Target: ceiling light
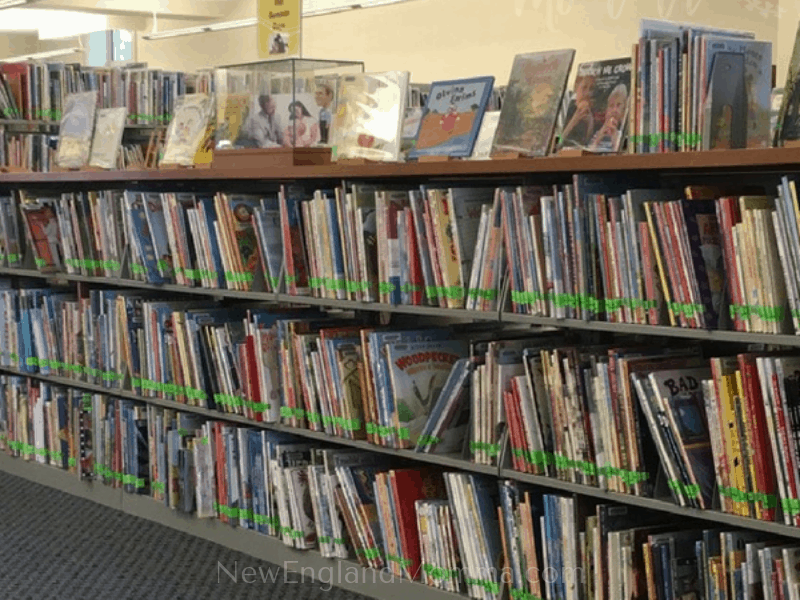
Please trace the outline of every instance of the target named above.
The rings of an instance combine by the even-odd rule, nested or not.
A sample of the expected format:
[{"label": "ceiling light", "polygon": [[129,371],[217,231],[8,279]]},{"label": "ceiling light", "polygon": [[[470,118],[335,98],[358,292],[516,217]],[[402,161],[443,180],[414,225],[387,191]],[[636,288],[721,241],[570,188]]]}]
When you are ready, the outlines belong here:
[{"label": "ceiling light", "polygon": [[71,47],[69,48],[40,52],[31,54],[5,58],[0,59],[0,63],[20,62],[34,60],[41,60],[65,55],[80,52],[84,49],[80,47]]},{"label": "ceiling light", "polygon": [[156,40],[194,34],[214,31],[218,31],[248,27],[253,26],[257,24],[257,18],[251,18],[239,20],[222,22],[199,26],[150,33],[142,36],[145,40]]},{"label": "ceiling light", "polygon": [[[240,20],[215,23],[205,25],[162,31],[155,31],[142,35],[143,39],[151,41],[201,33],[249,27],[257,25],[258,19],[254,17]],[[333,0],[333,5],[326,8],[313,8],[303,11],[302,17],[317,16],[355,9],[366,8],[408,1],[410,0],[362,0],[362,3],[353,2],[353,0],[345,0],[346,4],[339,0]],[[154,26],[158,16],[154,13]],[[9,0],[16,2],[22,0]]]}]

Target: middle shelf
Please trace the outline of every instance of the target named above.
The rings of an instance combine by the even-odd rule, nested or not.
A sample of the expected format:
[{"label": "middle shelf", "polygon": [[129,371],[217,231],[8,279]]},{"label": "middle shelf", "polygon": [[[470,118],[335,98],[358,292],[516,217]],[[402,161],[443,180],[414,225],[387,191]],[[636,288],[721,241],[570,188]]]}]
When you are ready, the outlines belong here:
[{"label": "middle shelf", "polygon": [[116,287],[126,289],[139,289],[215,299],[247,300],[272,304],[308,306],[351,311],[382,312],[447,318],[456,321],[527,325],[539,327],[559,328],[633,335],[748,344],[768,344],[777,346],[800,347],[800,334],[780,334],[691,328],[536,316],[503,311],[487,311],[360,301],[325,298],[258,291],[247,291],[193,287],[175,284],[154,284],[130,279],[62,273],[43,273],[37,270],[12,267],[0,267],[0,275],[8,277],[20,277],[40,280],[56,284],[70,282]]},{"label": "middle shelf", "polygon": [[203,416],[209,419],[245,425],[252,428],[282,432],[309,439],[335,445],[384,454],[419,463],[426,463],[449,469],[470,472],[528,483],[542,488],[561,491],[627,505],[669,513],[688,518],[720,523],[740,528],[767,532],[782,536],[800,539],[800,528],[775,522],[770,522],[713,510],[679,506],[668,499],[644,497],[605,490],[595,487],[549,477],[520,472],[506,466],[477,464],[456,454],[442,455],[416,452],[412,450],[388,448],[360,440],[351,440],[324,433],[277,423],[258,422],[244,417],[168,400],[142,396],[126,390],[111,389],[100,385],[57,376],[28,373],[10,367],[0,367],[0,373],[33,379],[47,383],[130,400]]}]

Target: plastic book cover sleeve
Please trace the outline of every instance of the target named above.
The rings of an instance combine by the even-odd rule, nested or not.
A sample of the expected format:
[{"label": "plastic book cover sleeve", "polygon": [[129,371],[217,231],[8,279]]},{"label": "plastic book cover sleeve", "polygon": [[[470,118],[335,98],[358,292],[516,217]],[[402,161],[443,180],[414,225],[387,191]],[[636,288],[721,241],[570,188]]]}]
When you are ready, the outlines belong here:
[{"label": "plastic book cover sleeve", "polygon": [[526,54],[520,54],[515,57],[493,145],[493,153],[506,152],[517,152],[525,155],[536,156],[545,156],[550,147],[558,113],[575,53],[572,49]]},{"label": "plastic book cover sleeve", "polygon": [[618,152],[625,130],[631,78],[631,57],[578,64],[573,97],[570,103],[562,133],[564,147],[585,149],[595,152]]},{"label": "plastic book cover sleeve", "polygon": [[117,108],[106,108],[97,110],[97,117],[91,149],[89,165],[107,169],[114,169],[117,165],[117,156],[121,143],[127,115],[127,110],[124,106]]},{"label": "plastic book cover sleeve", "polygon": [[467,156],[471,154],[492,89],[494,78],[490,76],[458,80],[434,82],[429,93],[426,106],[422,115],[415,146],[408,152],[411,158],[423,155],[443,155],[459,157]]},{"label": "plastic book cover sleeve", "polygon": [[332,145],[336,148],[335,157],[348,159],[357,158],[379,161],[398,161],[401,143],[401,128],[405,112],[406,90],[409,79],[409,72],[392,71],[383,73],[359,74],[343,76],[340,82],[339,101],[333,123]]},{"label": "plastic book cover sleeve", "polygon": [[97,99],[97,92],[84,92],[86,93],[70,94],[67,98],[59,131],[59,142],[57,154],[57,163],[64,168],[78,168],[86,165],[90,157],[91,145]]},{"label": "plastic book cover sleeve", "polygon": [[168,128],[164,154],[161,163],[191,166],[194,162],[194,158],[206,131],[211,111],[211,98],[205,94],[189,94],[179,98],[174,117]]}]

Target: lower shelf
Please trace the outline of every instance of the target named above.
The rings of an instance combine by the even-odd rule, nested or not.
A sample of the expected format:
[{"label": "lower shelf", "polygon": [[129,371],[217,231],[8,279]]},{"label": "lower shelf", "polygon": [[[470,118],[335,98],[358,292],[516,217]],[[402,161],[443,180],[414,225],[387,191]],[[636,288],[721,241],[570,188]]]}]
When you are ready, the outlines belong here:
[{"label": "lower shelf", "polygon": [[[224,524],[216,520],[198,519],[172,510],[148,497],[131,494],[98,483],[80,480],[74,475],[56,468],[0,453],[0,470],[23,478],[171,528],[192,535],[274,564],[305,578],[315,578],[322,584],[340,588],[381,600],[402,600],[412,597],[416,600],[463,600],[468,597],[436,589],[420,583],[394,577],[389,572],[363,568],[356,561],[324,558],[318,552],[298,550],[285,546],[281,540]],[[228,577],[223,570],[220,577]],[[287,581],[300,581],[289,577]],[[222,565],[229,569],[231,565]]]}]

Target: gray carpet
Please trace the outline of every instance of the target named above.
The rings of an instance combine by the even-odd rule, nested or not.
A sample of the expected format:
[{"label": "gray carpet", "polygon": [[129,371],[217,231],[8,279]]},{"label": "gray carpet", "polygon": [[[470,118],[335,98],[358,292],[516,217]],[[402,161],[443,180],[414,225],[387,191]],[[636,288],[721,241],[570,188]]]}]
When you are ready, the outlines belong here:
[{"label": "gray carpet", "polygon": [[[309,581],[301,582],[299,574],[285,574],[279,567],[198,538],[5,473],[0,470],[0,600],[213,600],[270,598],[296,600],[368,600],[363,596]],[[240,568],[251,567],[266,574],[270,568],[277,576],[265,584],[257,574],[255,583],[234,582],[223,572],[218,573],[218,562],[232,572],[235,560]]]}]

